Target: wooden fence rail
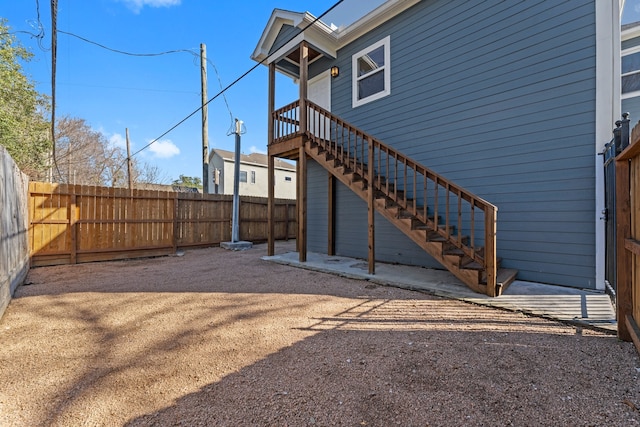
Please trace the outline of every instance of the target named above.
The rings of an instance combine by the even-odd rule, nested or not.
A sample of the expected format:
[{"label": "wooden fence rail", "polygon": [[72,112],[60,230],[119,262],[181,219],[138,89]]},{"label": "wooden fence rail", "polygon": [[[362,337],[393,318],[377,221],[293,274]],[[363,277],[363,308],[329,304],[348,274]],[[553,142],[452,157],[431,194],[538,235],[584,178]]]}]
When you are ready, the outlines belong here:
[{"label": "wooden fence rail", "polygon": [[[232,195],[209,195],[148,190],[134,190],[131,195],[129,189],[30,182],[29,187],[29,240],[32,266],[54,265],[174,254],[178,248],[216,246],[222,241],[231,241]],[[267,198],[242,196],[240,207],[240,239],[254,242],[267,241]],[[275,235],[277,239],[296,238],[295,200],[277,199],[275,207]]]}]

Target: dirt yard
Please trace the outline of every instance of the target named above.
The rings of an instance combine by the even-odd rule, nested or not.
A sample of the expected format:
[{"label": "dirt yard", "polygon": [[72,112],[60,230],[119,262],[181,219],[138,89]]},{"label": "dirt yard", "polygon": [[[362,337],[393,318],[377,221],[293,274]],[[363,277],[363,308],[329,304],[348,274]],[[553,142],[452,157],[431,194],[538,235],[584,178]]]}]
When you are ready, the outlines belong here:
[{"label": "dirt yard", "polygon": [[275,264],[259,259],[266,254],[265,244],[244,252],[230,252],[218,248],[190,250],[183,256],[33,269],[0,321],[0,426],[393,426],[507,426],[631,426],[640,424],[640,363],[632,344],[620,342],[613,336],[513,313],[446,300],[418,293]]}]

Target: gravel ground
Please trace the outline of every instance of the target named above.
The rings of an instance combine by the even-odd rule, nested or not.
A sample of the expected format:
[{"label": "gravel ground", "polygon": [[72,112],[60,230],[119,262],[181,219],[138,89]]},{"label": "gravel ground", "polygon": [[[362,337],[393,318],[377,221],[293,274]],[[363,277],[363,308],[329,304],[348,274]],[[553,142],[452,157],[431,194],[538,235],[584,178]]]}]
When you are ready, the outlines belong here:
[{"label": "gravel ground", "polygon": [[217,248],[190,250],[183,256],[33,269],[0,321],[0,426],[313,426],[504,426],[631,426],[640,424],[640,362],[632,344],[621,342],[614,336],[514,313],[461,303],[414,292],[261,261],[267,250],[263,244],[246,252],[230,252]]}]

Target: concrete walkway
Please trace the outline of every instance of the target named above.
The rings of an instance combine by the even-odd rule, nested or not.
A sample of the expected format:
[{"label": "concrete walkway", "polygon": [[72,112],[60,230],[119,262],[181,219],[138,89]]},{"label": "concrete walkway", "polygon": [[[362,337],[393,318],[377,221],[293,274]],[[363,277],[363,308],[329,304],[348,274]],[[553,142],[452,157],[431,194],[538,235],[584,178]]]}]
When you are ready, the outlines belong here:
[{"label": "concrete walkway", "polygon": [[298,262],[298,252],[286,252],[271,257],[265,256],[264,260],[297,267],[334,274],[349,278],[365,280],[380,284],[427,292],[434,295],[482,305],[526,313],[532,315],[589,327],[615,334],[617,330],[617,324],[615,318],[615,310],[608,295],[602,292],[581,290],[572,288],[519,281],[513,282],[502,296],[494,298],[473,292],[448,271],[376,262],[376,275],[368,275],[368,263],[363,260],[338,256],[331,256],[309,252],[305,263]]}]

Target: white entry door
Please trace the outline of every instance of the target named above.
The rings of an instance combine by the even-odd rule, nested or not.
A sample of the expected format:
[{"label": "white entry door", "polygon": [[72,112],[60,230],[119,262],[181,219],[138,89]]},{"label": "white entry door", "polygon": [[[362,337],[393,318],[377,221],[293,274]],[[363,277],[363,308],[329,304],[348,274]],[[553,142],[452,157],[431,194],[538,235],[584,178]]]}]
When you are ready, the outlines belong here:
[{"label": "white entry door", "polygon": [[[331,111],[331,90],[330,71],[328,70],[322,73],[308,81],[308,99],[312,102],[326,110]],[[330,123],[328,119],[320,117],[320,116],[317,112],[309,117],[309,129],[311,133],[322,138],[324,138],[330,134]]]}]

